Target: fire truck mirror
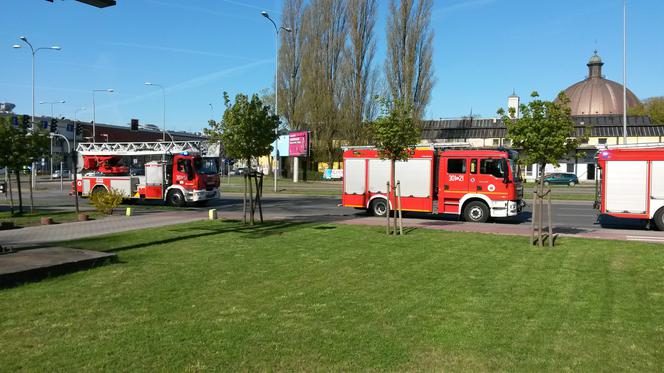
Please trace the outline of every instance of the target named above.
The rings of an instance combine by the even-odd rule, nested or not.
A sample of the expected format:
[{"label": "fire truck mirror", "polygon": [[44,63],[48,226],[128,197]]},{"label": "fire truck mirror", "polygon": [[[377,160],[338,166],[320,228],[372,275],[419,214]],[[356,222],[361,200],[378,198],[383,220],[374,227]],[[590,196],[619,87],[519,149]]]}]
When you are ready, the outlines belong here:
[{"label": "fire truck mirror", "polygon": [[501,167],[503,174],[503,180],[505,184],[509,184],[511,182],[509,177],[510,173],[510,172],[507,159],[503,158],[501,160]]}]

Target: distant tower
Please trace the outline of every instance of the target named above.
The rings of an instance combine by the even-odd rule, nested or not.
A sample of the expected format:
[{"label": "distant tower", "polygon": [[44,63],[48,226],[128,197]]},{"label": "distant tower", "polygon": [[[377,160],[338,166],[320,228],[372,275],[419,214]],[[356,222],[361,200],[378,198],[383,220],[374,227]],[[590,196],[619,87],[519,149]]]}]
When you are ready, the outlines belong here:
[{"label": "distant tower", "polygon": [[[518,118],[519,116],[519,112],[520,98],[517,94],[516,96],[514,89],[513,92],[508,98],[508,115],[513,119]],[[511,109],[514,108],[514,114],[511,114]]]}]

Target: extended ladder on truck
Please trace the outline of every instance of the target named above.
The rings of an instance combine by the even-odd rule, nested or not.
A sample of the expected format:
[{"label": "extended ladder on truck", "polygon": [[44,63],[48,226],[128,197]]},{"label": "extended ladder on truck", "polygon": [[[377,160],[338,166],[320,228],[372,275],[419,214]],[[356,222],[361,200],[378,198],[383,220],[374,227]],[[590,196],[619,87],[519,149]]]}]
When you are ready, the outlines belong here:
[{"label": "extended ladder on truck", "polygon": [[208,156],[213,147],[211,144],[201,141],[182,141],[178,142],[122,142],[112,143],[108,142],[88,143],[81,143],[77,144],[77,151],[82,155],[87,155],[89,156],[98,155],[139,156],[144,155],[169,155],[186,152]]}]

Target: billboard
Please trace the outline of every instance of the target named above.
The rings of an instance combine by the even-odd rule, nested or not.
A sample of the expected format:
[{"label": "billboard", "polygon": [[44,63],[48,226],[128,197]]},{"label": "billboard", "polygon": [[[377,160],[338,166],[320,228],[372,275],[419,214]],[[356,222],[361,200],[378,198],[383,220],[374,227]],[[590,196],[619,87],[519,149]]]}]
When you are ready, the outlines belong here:
[{"label": "billboard", "polygon": [[293,132],[289,133],[289,156],[308,156],[309,140],[309,131],[302,131],[300,132]]}]

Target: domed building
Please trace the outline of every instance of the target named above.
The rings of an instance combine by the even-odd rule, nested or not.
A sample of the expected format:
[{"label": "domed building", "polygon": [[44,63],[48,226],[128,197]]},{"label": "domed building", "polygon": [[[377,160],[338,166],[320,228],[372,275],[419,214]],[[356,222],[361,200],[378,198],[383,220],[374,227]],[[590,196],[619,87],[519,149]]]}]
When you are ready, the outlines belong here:
[{"label": "domed building", "polygon": [[[587,78],[568,87],[564,92],[569,98],[572,116],[605,115],[623,115],[623,85],[605,78],[602,74],[602,67],[604,63],[596,51],[587,64],[589,71]],[[627,93],[627,108],[638,106],[640,102],[639,100],[628,88]]]}]

